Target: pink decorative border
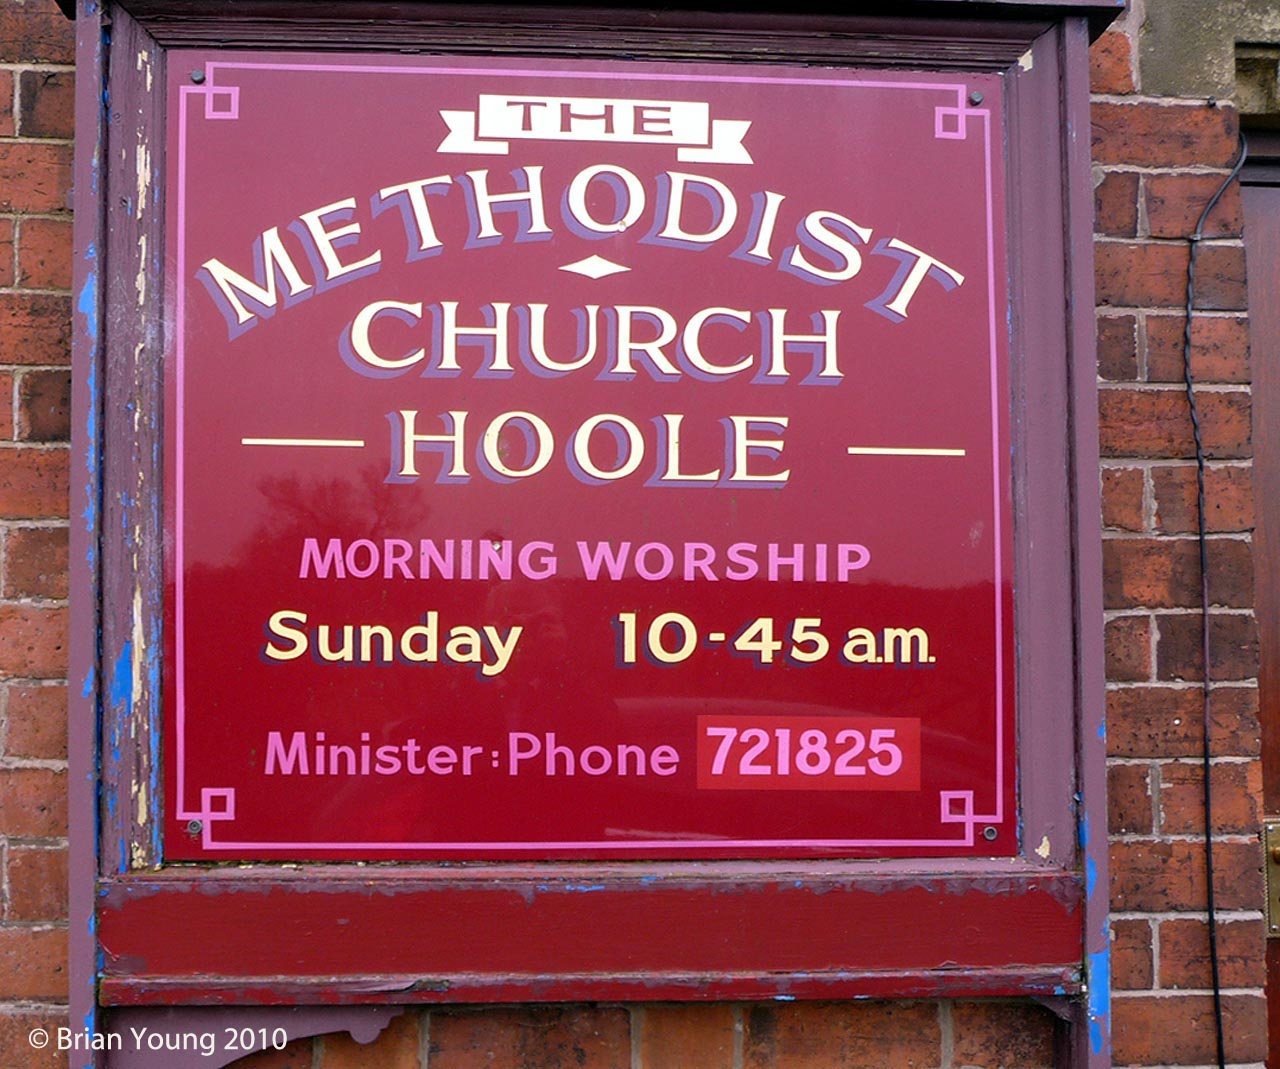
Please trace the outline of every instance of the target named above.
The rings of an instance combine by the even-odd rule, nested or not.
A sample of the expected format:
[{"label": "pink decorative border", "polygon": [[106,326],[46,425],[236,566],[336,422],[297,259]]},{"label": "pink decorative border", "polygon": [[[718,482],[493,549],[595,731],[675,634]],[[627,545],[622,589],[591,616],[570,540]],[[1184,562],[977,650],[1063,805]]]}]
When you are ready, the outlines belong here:
[{"label": "pink decorative border", "polygon": [[[755,849],[822,848],[973,847],[977,824],[1001,825],[1004,820],[1004,685],[1003,528],[1000,504],[1000,475],[998,315],[995,269],[995,222],[990,108],[970,107],[965,84],[805,77],[614,72],[521,69],[227,62],[206,62],[204,84],[179,86],[177,185],[175,395],[175,490],[174,513],[175,687],[177,819],[199,821],[202,847],[210,851],[321,850],[472,852],[486,851]],[[236,788],[202,788],[199,810],[186,807],[185,750],[186,719],[184,605],[185,423],[183,410],[185,394],[186,192],[188,100],[203,96],[205,120],[238,120],[241,87],[214,85],[217,71],[256,70],[361,74],[444,75],[455,78],[507,76],[596,80],[625,77],[629,81],[664,81],[754,84],[805,84],[852,88],[884,88],[955,93],[956,105],[935,107],[934,139],[966,140],[969,119],[981,120],[984,142],[985,191],[992,440],[995,655],[995,812],[975,813],[973,790],[939,791],[940,825],[960,824],[960,838],[919,839],[759,840],[695,839],[563,842],[248,842],[214,841],[214,825],[236,821]]]}]

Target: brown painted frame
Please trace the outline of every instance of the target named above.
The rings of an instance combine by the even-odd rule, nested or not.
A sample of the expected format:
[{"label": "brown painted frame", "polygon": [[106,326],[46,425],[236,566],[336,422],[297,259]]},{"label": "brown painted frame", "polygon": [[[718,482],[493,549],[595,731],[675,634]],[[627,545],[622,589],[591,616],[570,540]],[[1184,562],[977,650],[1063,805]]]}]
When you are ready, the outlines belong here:
[{"label": "brown painted frame", "polygon": [[[949,0],[849,18],[776,13],[761,5],[734,17],[684,10],[443,6],[393,0],[244,0],[231,6],[195,0],[81,0],[77,105],[75,409],[74,544],[72,767],[73,1020],[88,1019],[102,1006],[385,1004],[590,999],[742,999],[1026,995],[1048,1000],[1065,1020],[1062,1065],[1109,1066],[1100,572],[1087,80],[1088,21],[1108,18],[1119,6],[1076,0],[978,5]],[[1021,856],[995,861],[580,863],[210,868],[164,865],[158,841],[160,693],[162,355],[165,341],[162,181],[163,74],[168,48],[211,44],[240,48],[378,49],[837,64],[1004,72],[1008,80],[1006,143],[1009,203],[1020,770]]]}]

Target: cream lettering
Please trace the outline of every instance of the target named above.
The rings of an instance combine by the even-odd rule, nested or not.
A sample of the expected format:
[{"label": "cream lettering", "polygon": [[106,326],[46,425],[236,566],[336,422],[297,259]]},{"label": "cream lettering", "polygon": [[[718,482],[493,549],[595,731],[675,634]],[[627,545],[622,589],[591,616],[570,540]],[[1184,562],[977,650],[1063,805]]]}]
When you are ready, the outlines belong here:
[{"label": "cream lettering", "polygon": [[[206,259],[197,273],[233,338],[291,303],[335,285],[376,273],[398,252],[407,263],[493,245],[550,240],[563,229],[589,243],[635,231],[641,243],[700,253],[715,248],[740,262],[782,271],[815,286],[865,285],[864,307],[896,324],[909,318],[913,303],[963,285],[965,274],[903,236],[882,231],[844,208],[796,206],[781,192],[740,190],[713,176],[668,170],[646,180],[621,165],[601,161],[569,175],[547,175],[541,165],[520,166],[506,174],[479,168],[462,174],[418,177],[381,186],[366,202],[353,195],[299,213],[293,221],[264,228],[246,256]],[[545,101],[507,101],[516,129],[525,130],[547,119],[567,132],[605,129],[621,120],[608,101],[563,101],[553,110]],[[648,104],[629,116],[648,139],[662,139],[672,132],[672,116],[665,105]],[[378,222],[392,208],[402,227]],[[558,221],[547,209],[559,205]]]}]

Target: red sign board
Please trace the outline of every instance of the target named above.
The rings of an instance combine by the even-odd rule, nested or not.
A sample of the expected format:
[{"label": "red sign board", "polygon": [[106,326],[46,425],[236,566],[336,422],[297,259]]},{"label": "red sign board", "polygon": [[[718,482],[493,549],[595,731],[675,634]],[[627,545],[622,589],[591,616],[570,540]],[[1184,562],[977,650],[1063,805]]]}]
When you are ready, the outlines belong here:
[{"label": "red sign board", "polygon": [[1004,210],[999,78],[773,67],[249,54],[170,56],[167,223],[172,323],[166,369],[165,857],[173,859],[723,858],[1012,855],[1017,854]]}]

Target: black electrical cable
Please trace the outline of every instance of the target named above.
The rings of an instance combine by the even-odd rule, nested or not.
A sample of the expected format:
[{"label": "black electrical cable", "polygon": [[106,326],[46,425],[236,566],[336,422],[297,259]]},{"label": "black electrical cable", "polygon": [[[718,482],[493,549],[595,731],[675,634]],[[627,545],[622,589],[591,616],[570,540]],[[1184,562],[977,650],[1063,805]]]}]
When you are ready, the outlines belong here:
[{"label": "black electrical cable", "polygon": [[1197,472],[1198,539],[1201,586],[1201,607],[1203,682],[1203,751],[1202,758],[1207,898],[1207,923],[1218,1068],[1225,1069],[1225,1044],[1215,903],[1211,790],[1211,751],[1210,594],[1209,590],[1205,483],[1206,463],[1191,365],[1192,321],[1195,299],[1196,263],[1198,249],[1208,217],[1222,196],[1239,174],[1247,158],[1247,141],[1242,132],[1239,156],[1230,173],[1205,206],[1190,238],[1183,347],[1184,378],[1193,432]]}]

